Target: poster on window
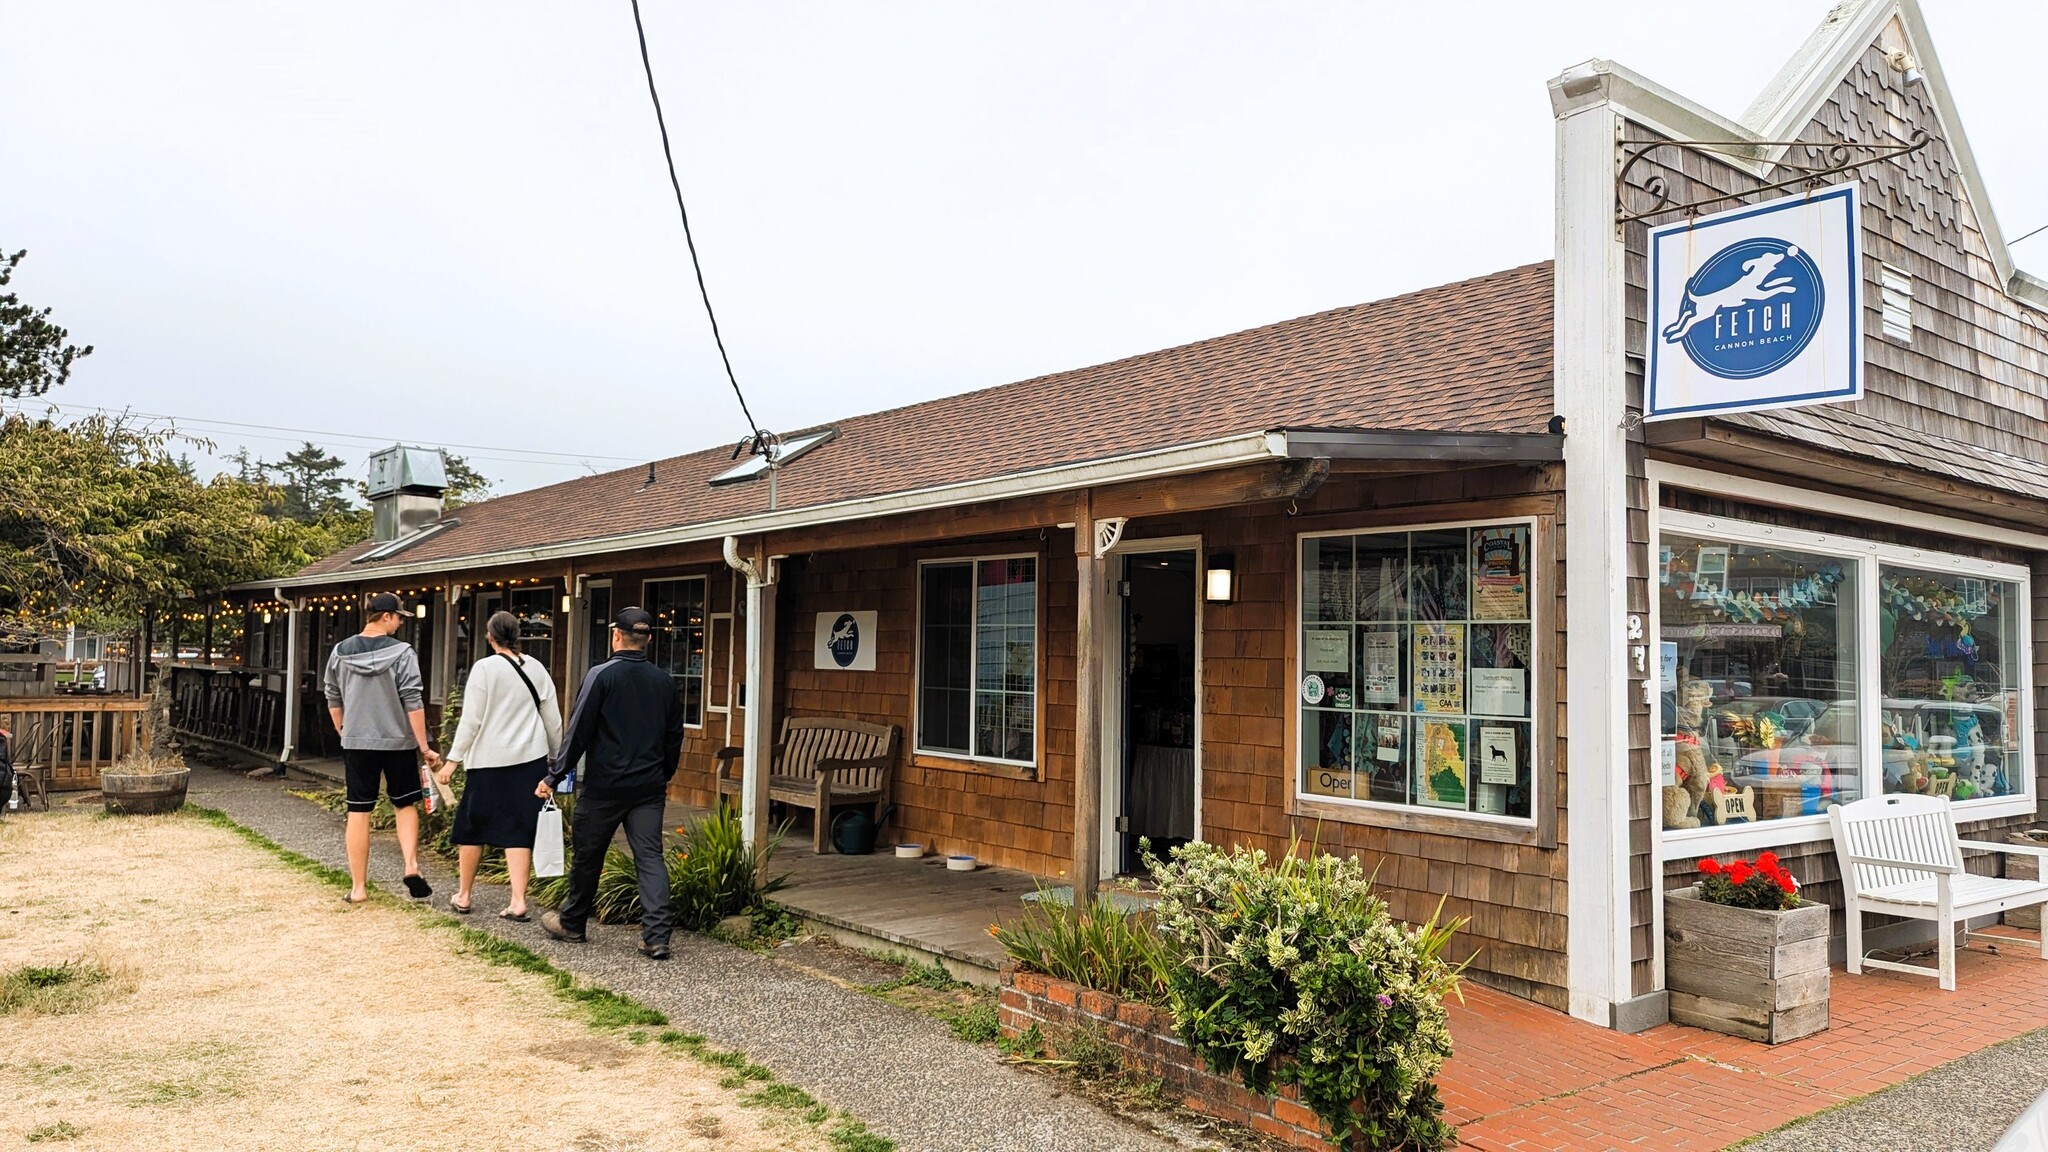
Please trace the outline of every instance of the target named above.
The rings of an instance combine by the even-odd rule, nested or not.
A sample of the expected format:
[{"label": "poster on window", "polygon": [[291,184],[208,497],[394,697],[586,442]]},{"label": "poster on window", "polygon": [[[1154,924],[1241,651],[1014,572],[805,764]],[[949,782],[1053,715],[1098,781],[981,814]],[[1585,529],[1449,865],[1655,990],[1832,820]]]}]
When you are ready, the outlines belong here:
[{"label": "poster on window", "polygon": [[1415,626],[1413,645],[1414,683],[1413,691],[1414,711],[1438,714],[1462,713],[1466,711],[1465,625],[1460,624],[1421,624]]},{"label": "poster on window", "polygon": [[814,636],[814,668],[824,670],[875,671],[875,639],[878,614],[872,611],[817,612]]},{"label": "poster on window", "polygon": [[1465,725],[1461,722],[1429,720],[1421,722],[1416,767],[1415,795],[1422,805],[1463,810],[1468,807],[1469,775]]},{"label": "poster on window", "polygon": [[1475,668],[1471,670],[1471,700],[1470,711],[1475,714],[1510,716],[1527,715],[1526,672],[1518,668]]},{"label": "poster on window", "polygon": [[1350,629],[1312,629],[1305,632],[1304,651],[1304,670],[1313,673],[1334,673],[1348,675],[1350,671]]},{"label": "poster on window", "polygon": [[1501,726],[1480,726],[1479,734],[1480,781],[1486,784],[1513,785],[1519,781],[1519,769],[1516,734],[1513,728]]},{"label": "poster on window", "polygon": [[1530,615],[1526,527],[1506,527],[1475,530],[1472,535],[1473,617],[1485,621],[1528,619]]},{"label": "poster on window", "polygon": [[1399,632],[1384,630],[1360,632],[1360,673],[1357,696],[1361,705],[1398,705],[1400,701]]}]

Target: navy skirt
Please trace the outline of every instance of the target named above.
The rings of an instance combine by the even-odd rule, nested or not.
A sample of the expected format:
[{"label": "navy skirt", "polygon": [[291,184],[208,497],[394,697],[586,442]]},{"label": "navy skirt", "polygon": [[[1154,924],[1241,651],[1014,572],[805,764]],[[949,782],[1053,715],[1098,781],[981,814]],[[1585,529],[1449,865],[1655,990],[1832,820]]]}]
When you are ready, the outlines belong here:
[{"label": "navy skirt", "polygon": [[544,802],[535,795],[535,788],[545,778],[547,762],[542,758],[520,765],[469,770],[465,774],[464,791],[452,824],[451,839],[457,845],[479,845],[508,849],[532,849],[538,818]]}]

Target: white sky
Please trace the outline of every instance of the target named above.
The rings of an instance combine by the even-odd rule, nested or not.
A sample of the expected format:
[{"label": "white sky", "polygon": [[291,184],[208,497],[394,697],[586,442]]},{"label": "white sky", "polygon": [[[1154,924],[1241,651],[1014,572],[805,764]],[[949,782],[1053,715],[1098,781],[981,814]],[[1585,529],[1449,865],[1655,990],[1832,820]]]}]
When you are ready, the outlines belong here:
[{"label": "white sky", "polygon": [[[700,249],[737,371],[761,422],[779,430],[1118,357],[1549,257],[1553,130],[1544,81],[1585,58],[1609,57],[1735,116],[1828,10],[1824,0],[1723,0],[1706,7],[1632,0],[1403,4],[1126,2],[717,4],[646,0],[650,43]],[[52,400],[307,429],[358,466],[373,439],[586,453],[607,467],[737,439],[743,431],[695,295],[624,3],[0,3],[0,248],[31,250],[14,285],[98,350]],[[2041,129],[2048,8],[2037,0],[1924,0],[1929,24],[2008,237],[2048,223],[2048,154]],[[571,477],[575,465],[508,462],[470,453],[503,491]],[[214,439],[274,458],[298,436],[220,429]],[[2022,266],[2048,269],[2046,233],[2014,248]]]}]

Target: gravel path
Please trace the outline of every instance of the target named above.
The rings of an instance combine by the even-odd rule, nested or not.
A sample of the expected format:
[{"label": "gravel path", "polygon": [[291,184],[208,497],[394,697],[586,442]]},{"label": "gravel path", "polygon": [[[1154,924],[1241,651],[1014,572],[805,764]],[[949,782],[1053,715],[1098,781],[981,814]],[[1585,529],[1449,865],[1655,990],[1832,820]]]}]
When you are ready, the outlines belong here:
[{"label": "gravel path", "polygon": [[[779,964],[775,959],[692,934],[677,933],[672,961],[659,965],[636,954],[637,927],[590,925],[588,945],[561,944],[547,937],[536,924],[511,924],[494,915],[505,905],[506,888],[479,884],[471,924],[529,946],[563,967],[665,1012],[677,1027],[703,1033],[719,1045],[740,1049],[778,1075],[896,1140],[903,1152],[1149,1152],[1185,1146],[1117,1119],[1085,1100],[1063,1093],[1052,1079],[1003,1065],[993,1047],[960,1042],[943,1023]],[[194,768],[192,802],[219,809],[284,846],[330,865],[345,868],[340,818],[290,794],[277,782],[251,781],[222,769]],[[372,882],[400,892],[398,852],[391,834],[381,832],[373,842]],[[423,870],[437,888],[432,902],[442,909],[454,887],[453,866],[423,851]]]},{"label": "gravel path", "polygon": [[1898,1085],[1739,1146],[1747,1152],[1989,1152],[2008,1127],[2048,1086],[2048,1029],[2043,1029],[1951,1062]]}]

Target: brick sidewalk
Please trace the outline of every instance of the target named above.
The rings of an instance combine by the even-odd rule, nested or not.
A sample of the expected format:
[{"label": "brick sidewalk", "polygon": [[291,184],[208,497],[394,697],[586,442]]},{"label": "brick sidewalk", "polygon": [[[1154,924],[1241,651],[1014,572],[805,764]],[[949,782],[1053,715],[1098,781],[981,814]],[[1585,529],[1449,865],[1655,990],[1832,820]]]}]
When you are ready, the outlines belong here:
[{"label": "brick sidewalk", "polygon": [[1776,1047],[1670,1024],[1633,1037],[1615,1033],[1486,988],[1468,984],[1464,1005],[1450,1006],[1456,1054],[1440,1078],[1449,1112],[1466,1146],[1486,1152],[1639,1148],[1670,1152],[1716,1149],[1842,1102],[1870,1093],[2048,1023],[2048,961],[2041,960],[2037,934],[2015,933],[2014,946],[1991,956],[1978,941],[1958,956],[1959,991],[1943,994],[1933,980],[1888,973],[1833,975],[1829,1030]]}]

